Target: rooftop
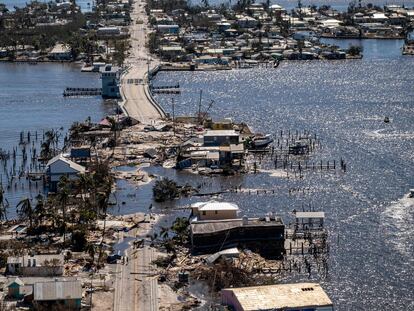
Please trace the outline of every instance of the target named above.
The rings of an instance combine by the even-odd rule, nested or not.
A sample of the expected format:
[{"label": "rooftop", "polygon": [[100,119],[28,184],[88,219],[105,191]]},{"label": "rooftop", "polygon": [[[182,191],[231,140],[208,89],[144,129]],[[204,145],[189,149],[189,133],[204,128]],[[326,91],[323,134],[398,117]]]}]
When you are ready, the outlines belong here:
[{"label": "rooftop", "polygon": [[203,135],[206,136],[239,136],[239,134],[233,130],[209,130]]},{"label": "rooftop", "polygon": [[323,212],[296,212],[295,215],[296,218],[325,218],[325,213]]},{"label": "rooftop", "polygon": [[34,301],[48,301],[52,300],[73,299],[82,299],[82,289],[80,281],[52,281],[48,282],[42,282],[34,284]]},{"label": "rooftop", "polygon": [[216,220],[196,221],[191,222],[191,230],[192,234],[206,234],[211,233],[228,230],[239,227],[264,227],[279,226],[284,224],[281,219],[276,217],[271,219],[269,218],[248,218],[248,223],[243,225],[243,219]]},{"label": "rooftop", "polygon": [[232,292],[237,298],[244,310],[264,310],[294,308],[332,306],[332,302],[319,284],[313,283],[299,283],[295,284],[286,284],[263,286],[259,286],[240,288],[230,288],[222,290]]},{"label": "rooftop", "polygon": [[86,169],[82,166],[66,158],[61,154],[60,154],[49,160],[49,161],[46,166],[47,167],[48,167],[58,161],[62,161],[69,165],[71,168],[79,172],[84,173]]},{"label": "rooftop", "polygon": [[234,210],[238,211],[239,207],[235,204],[234,203],[222,202],[213,201],[209,201],[207,202],[199,202],[192,204],[191,208],[196,208],[200,211],[207,211],[230,210]]}]

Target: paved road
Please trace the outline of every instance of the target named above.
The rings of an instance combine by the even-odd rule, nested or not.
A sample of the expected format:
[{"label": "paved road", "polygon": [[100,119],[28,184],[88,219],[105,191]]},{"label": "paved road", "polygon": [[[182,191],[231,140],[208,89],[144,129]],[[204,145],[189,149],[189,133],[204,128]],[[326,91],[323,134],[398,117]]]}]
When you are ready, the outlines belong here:
[{"label": "paved road", "polygon": [[[158,311],[158,277],[156,276],[155,269],[151,264],[155,257],[155,253],[154,249],[145,244],[142,248],[137,248],[130,247],[126,250],[125,255],[129,260],[120,261],[117,265],[115,274],[114,311]],[[141,239],[145,237],[148,231],[142,231],[144,232],[136,238]],[[137,231],[133,230],[127,236],[131,236],[135,237]]]},{"label": "paved road", "polygon": [[[122,76],[121,83],[121,92],[124,100],[123,104],[124,108],[130,116],[145,124],[149,124],[154,120],[164,117],[164,114],[146,93],[148,89],[146,78],[147,71],[158,64],[158,61],[153,59],[149,62],[150,56],[145,46],[147,29],[147,17],[144,10],[144,0],[136,0],[134,3],[134,9],[131,15],[132,20],[130,28],[131,40],[131,53],[125,63],[130,66],[128,72]],[[143,21],[143,23],[137,24],[137,20]]]}]

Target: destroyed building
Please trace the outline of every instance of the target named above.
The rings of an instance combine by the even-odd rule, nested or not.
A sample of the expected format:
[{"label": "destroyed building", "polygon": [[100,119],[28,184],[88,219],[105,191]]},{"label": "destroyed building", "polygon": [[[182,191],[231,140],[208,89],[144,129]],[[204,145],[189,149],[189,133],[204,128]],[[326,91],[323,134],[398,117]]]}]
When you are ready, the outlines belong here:
[{"label": "destroyed building", "polygon": [[190,224],[190,230],[192,249],[193,253],[214,253],[227,248],[237,247],[245,249],[249,249],[266,257],[281,258],[285,252],[284,245],[284,235],[285,227],[280,217],[268,216],[260,218],[250,218],[246,216],[239,218],[237,214],[239,210],[238,206],[232,203],[209,201],[211,202],[198,203],[191,205],[193,217]]}]

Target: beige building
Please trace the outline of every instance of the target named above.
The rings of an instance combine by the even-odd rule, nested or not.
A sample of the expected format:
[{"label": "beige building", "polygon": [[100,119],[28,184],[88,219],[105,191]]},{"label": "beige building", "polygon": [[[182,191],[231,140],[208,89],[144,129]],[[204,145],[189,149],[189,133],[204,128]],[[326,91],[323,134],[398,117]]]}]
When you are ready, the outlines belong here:
[{"label": "beige building", "polygon": [[210,201],[208,202],[198,202],[191,205],[192,213],[194,217],[193,221],[215,220],[234,219],[238,219],[238,215],[239,208],[236,204],[225,202]]},{"label": "beige building", "polygon": [[285,311],[289,310],[302,311],[333,311],[333,303],[319,284],[313,283],[298,283],[296,284],[283,284],[263,286],[259,286],[240,288],[229,288],[221,290],[222,305],[229,306],[232,310],[239,311],[273,310],[277,311],[281,310]]}]

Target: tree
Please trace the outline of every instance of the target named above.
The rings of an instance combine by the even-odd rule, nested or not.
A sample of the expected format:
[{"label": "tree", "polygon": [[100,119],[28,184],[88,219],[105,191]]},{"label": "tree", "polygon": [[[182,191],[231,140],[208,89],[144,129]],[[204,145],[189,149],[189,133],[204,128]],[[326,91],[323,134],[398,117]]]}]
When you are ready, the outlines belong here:
[{"label": "tree", "polygon": [[22,199],[16,206],[18,215],[20,220],[24,221],[28,220],[30,228],[32,228],[33,223],[34,211],[30,199],[26,197],[27,198]]},{"label": "tree", "polygon": [[363,50],[361,46],[353,46],[351,45],[347,51],[351,56],[355,56],[360,55]]},{"label": "tree", "polygon": [[6,220],[7,222],[7,210],[9,207],[9,203],[7,199],[6,199],[4,195],[4,191],[2,186],[0,183],[0,222]]},{"label": "tree", "polygon": [[58,187],[57,200],[61,207],[62,213],[62,218],[63,236],[63,240],[65,244],[66,240],[66,208],[69,200],[70,188],[70,182],[67,176],[62,176],[59,181],[58,183]]},{"label": "tree", "polygon": [[156,180],[155,184],[153,188],[153,196],[156,202],[163,202],[169,200],[171,200],[179,196],[179,193],[178,188],[176,182],[170,179],[166,178],[164,178]]},{"label": "tree", "polygon": [[45,218],[46,214],[45,204],[43,196],[40,194],[39,193],[36,197],[36,204],[34,208],[34,214],[36,215],[35,219],[36,223],[36,227],[37,226],[42,223]]}]

